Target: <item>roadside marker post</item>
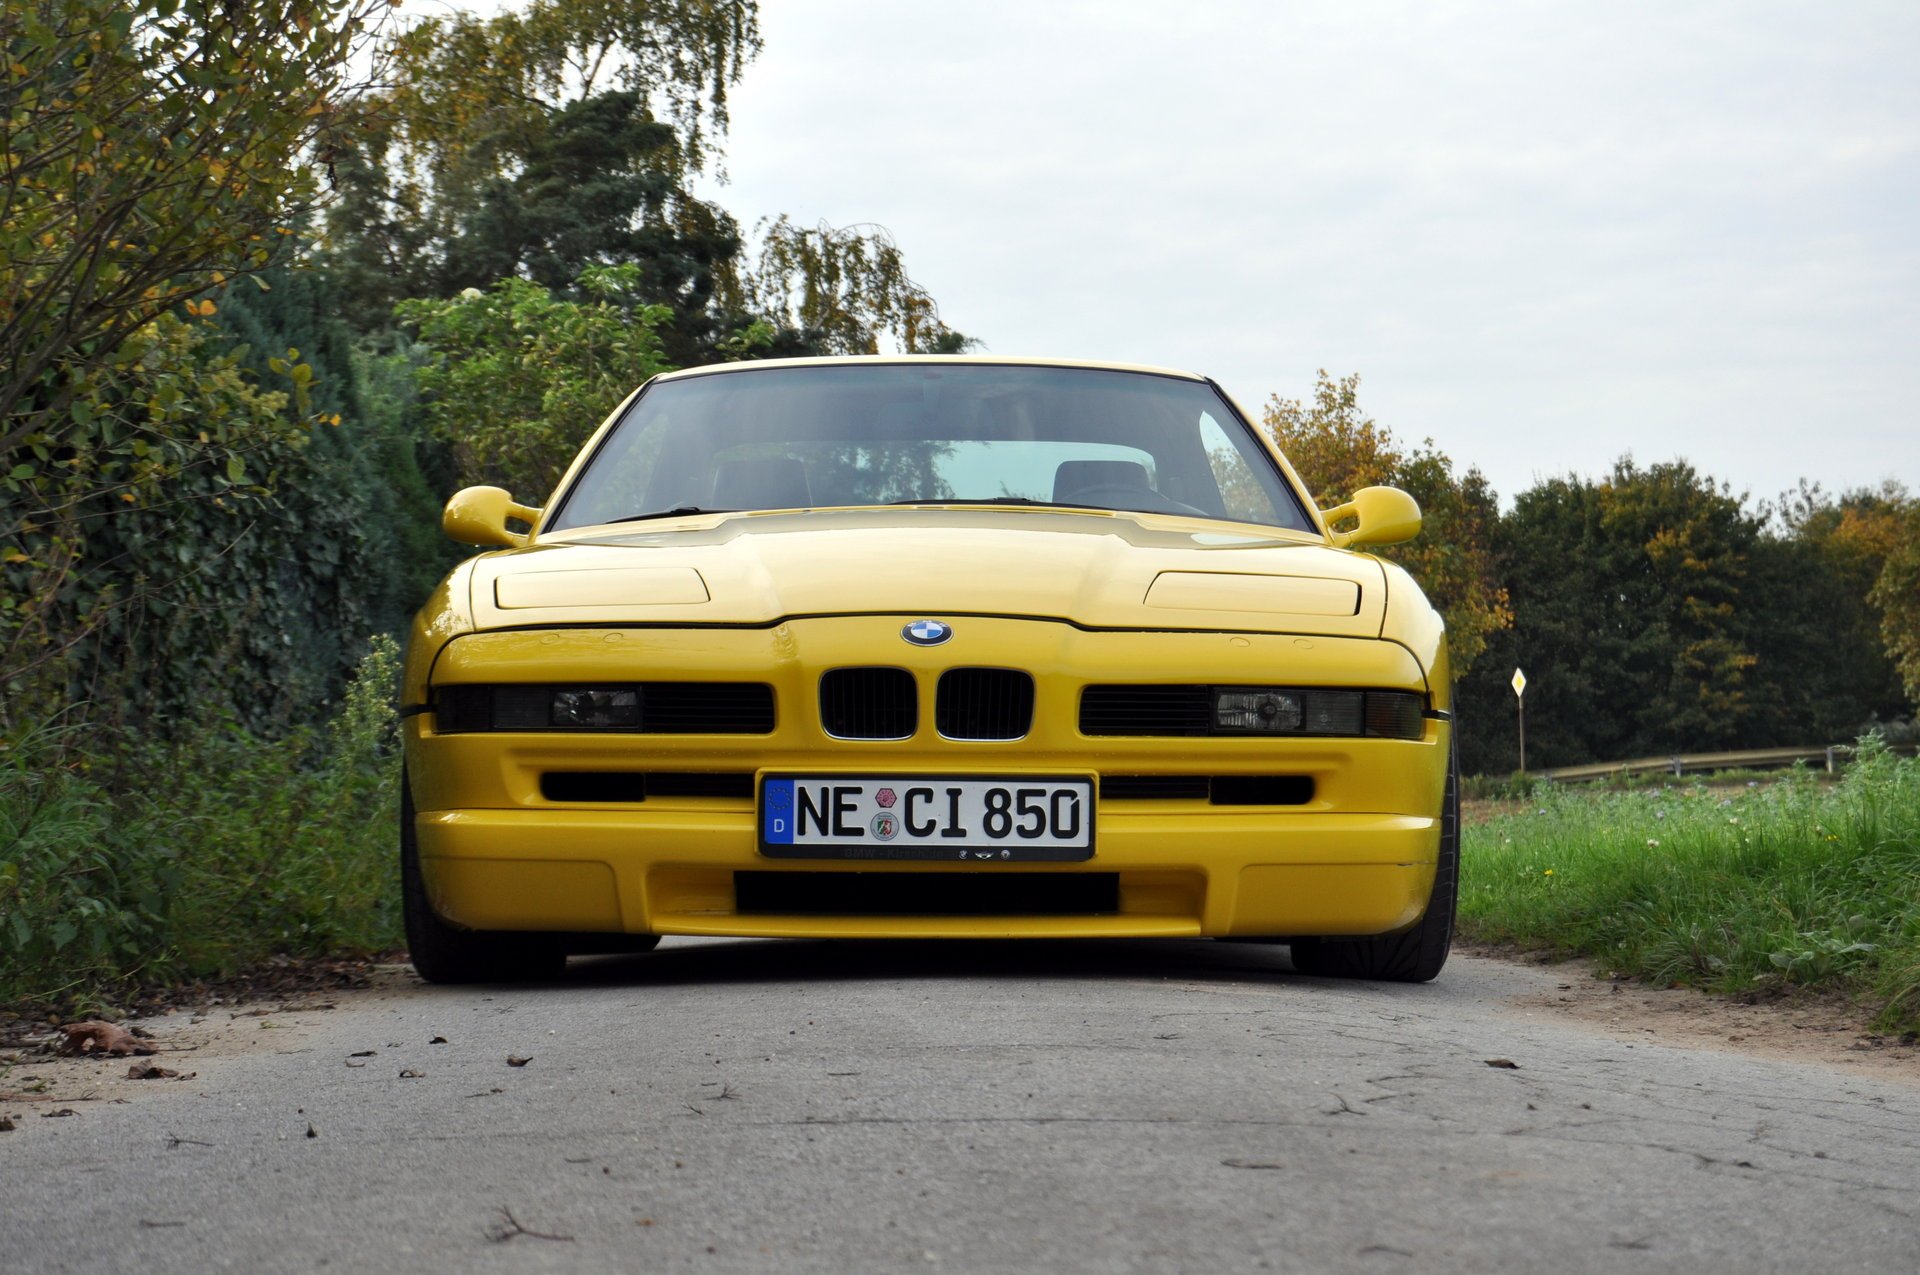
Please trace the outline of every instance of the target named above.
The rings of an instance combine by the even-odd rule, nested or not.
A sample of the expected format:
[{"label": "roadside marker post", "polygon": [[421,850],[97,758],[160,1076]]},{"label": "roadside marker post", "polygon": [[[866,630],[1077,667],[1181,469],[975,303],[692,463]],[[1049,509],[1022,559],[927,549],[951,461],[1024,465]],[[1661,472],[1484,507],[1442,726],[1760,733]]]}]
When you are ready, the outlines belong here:
[{"label": "roadside marker post", "polygon": [[1518,721],[1519,759],[1519,770],[1524,774],[1526,770],[1524,702],[1524,692],[1527,682],[1524,672],[1516,666],[1511,682],[1516,698]]}]

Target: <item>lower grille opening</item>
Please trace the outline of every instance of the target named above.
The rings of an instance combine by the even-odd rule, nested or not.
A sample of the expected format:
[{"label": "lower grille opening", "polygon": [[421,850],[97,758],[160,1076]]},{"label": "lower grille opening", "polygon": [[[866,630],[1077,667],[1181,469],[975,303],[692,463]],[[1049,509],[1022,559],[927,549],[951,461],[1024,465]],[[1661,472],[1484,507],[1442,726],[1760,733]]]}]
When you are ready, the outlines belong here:
[{"label": "lower grille opening", "polygon": [[1267,805],[1286,806],[1305,805],[1313,800],[1316,785],[1310,776],[1275,775],[1267,776],[1227,775],[1215,776],[1151,775],[1107,775],[1100,779],[1100,796],[1107,800],[1203,800],[1215,805]]},{"label": "lower grille opening", "polygon": [[734,873],[736,908],[741,913],[815,915],[1026,916],[1109,915],[1119,912],[1118,873],[923,873],[742,871]]},{"label": "lower grille opening", "polygon": [[1314,794],[1314,780],[1307,776],[1274,775],[1270,776],[1215,776],[1212,780],[1210,800],[1216,805],[1302,805],[1312,801]]},{"label": "lower grille opening", "polygon": [[1160,799],[1208,800],[1211,778],[1206,776],[1160,775],[1104,775],[1100,781],[1100,797],[1109,800],[1137,800]]},{"label": "lower grille opening", "polygon": [[567,803],[637,803],[651,798],[684,797],[752,799],[754,780],[752,772],[617,772],[555,771],[542,773],[540,781],[541,794],[546,800]]}]

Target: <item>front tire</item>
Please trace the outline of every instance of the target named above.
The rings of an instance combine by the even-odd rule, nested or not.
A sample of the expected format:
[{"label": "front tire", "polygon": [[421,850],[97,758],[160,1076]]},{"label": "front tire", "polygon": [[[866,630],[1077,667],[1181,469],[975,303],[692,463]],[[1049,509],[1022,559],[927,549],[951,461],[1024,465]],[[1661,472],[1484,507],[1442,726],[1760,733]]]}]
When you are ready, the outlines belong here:
[{"label": "front tire", "polygon": [[1308,975],[1419,983],[1436,978],[1449,954],[1456,915],[1459,868],[1459,810],[1457,750],[1450,748],[1435,879],[1425,914],[1417,925],[1400,933],[1360,939],[1301,939],[1290,945],[1290,957],[1296,970]]},{"label": "front tire", "polygon": [[566,964],[566,952],[555,943],[535,935],[475,931],[457,927],[442,919],[431,907],[420,868],[413,801],[407,776],[403,769],[400,846],[403,916],[410,960],[422,978],[432,983],[455,984],[549,980],[560,976]]}]

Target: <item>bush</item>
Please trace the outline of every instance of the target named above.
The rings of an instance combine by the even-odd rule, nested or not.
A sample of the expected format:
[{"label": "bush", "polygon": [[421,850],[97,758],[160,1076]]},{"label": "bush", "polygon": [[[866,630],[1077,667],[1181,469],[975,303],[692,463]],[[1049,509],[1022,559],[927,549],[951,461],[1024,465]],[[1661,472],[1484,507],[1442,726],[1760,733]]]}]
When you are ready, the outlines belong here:
[{"label": "bush", "polygon": [[44,730],[12,743],[0,755],[0,998],[84,1000],[132,985],[189,976],[228,974],[273,955],[317,956],[385,950],[399,944],[396,845],[399,768],[392,708],[400,656],[391,638],[374,638],[338,714],[322,729],[302,729],[278,739],[262,739],[228,718],[166,743],[126,743],[90,759],[73,730]]}]

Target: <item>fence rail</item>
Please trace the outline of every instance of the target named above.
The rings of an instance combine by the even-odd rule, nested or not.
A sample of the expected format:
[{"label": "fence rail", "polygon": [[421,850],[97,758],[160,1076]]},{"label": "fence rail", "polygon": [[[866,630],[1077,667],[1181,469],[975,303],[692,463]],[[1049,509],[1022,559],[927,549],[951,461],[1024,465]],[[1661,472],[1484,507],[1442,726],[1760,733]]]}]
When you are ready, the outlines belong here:
[{"label": "fence rail", "polygon": [[[1804,762],[1821,766],[1831,774],[1852,757],[1856,749],[1851,743],[1823,746],[1695,753],[1565,767],[1548,768],[1533,772],[1537,777],[1556,780],[1593,779],[1642,774],[1663,773],[1679,776],[1689,771],[1781,768]],[[1914,744],[1897,744],[1888,746],[1896,753],[1914,754],[1920,747]]]}]

